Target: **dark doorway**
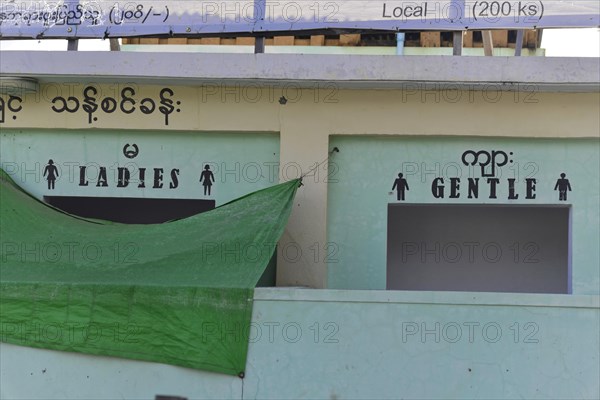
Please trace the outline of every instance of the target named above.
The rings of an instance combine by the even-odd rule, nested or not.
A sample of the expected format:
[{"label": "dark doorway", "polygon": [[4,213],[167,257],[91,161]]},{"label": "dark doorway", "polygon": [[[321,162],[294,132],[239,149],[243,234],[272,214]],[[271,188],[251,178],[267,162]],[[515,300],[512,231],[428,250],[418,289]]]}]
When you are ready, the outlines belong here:
[{"label": "dark doorway", "polygon": [[388,209],[387,279],[387,289],[398,290],[465,291],[540,293],[570,293],[570,208],[566,206],[542,205],[445,205],[389,204]]},{"label": "dark doorway", "polygon": [[215,208],[215,200],[187,199],[158,199],[136,198],[99,197],[44,196],[44,201],[49,204],[70,214],[88,218],[98,219],[130,224],[155,224],[189,217]]}]

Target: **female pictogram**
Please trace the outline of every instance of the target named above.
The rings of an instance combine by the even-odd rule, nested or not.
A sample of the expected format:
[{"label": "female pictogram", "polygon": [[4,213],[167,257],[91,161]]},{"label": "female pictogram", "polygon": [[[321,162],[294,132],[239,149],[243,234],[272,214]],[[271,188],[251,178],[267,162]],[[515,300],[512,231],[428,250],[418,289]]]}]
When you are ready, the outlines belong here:
[{"label": "female pictogram", "polygon": [[201,182],[204,188],[204,195],[211,195],[211,187],[213,183],[214,182],[215,182],[214,176],[212,171],[210,171],[210,166],[207,164],[201,174],[200,179],[200,184]]},{"label": "female pictogram", "polygon": [[55,182],[57,178],[59,175],[58,170],[54,163],[52,159],[50,159],[44,170],[43,176],[45,177],[47,174],[48,189],[51,190],[55,189]]}]

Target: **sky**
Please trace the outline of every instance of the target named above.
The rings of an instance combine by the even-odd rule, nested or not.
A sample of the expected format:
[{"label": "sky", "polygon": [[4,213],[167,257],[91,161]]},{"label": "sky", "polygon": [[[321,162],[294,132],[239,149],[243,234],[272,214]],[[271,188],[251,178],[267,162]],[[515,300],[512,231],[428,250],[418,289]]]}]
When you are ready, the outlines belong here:
[{"label": "sky", "polygon": [[[594,28],[585,28],[583,29],[545,29],[543,33],[542,48],[546,48],[546,57],[600,57],[600,29]],[[17,41],[11,40],[0,40],[0,51],[11,50],[67,50],[67,42],[64,40],[47,40],[21,40]],[[108,40],[93,39],[79,40],[79,51],[109,51],[109,44]]]}]

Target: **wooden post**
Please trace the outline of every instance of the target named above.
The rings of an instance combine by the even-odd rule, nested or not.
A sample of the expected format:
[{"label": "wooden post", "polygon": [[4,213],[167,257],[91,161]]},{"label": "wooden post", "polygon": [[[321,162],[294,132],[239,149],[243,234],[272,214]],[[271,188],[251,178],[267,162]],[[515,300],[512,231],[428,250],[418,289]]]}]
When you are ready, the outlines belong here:
[{"label": "wooden post", "polygon": [[255,45],[255,38],[251,37],[236,37],[236,45],[240,45],[253,46]]},{"label": "wooden post", "polygon": [[274,39],[274,45],[279,46],[293,46],[294,44],[294,36],[275,36]]},{"label": "wooden post", "polygon": [[470,48],[474,47],[473,42],[473,31],[465,31],[463,37],[463,48],[468,47],[466,48]]},{"label": "wooden post", "polygon": [[441,43],[440,32],[435,31],[437,32],[422,32],[420,33],[421,41],[421,47],[440,47]]},{"label": "wooden post", "polygon": [[527,30],[525,33],[524,45],[528,48],[531,49],[536,49],[538,46],[538,31],[534,29],[535,30]]},{"label": "wooden post", "polygon": [[310,39],[310,45],[313,46],[324,46],[325,42],[325,36],[323,35],[312,35]]},{"label": "wooden post", "polygon": [[361,39],[361,35],[359,34],[341,34],[340,36],[340,40],[339,42],[340,46],[357,46]]},{"label": "wooden post", "polygon": [[508,44],[508,31],[506,30],[493,30],[492,32],[491,30],[492,37],[492,41],[493,47],[507,48]]}]

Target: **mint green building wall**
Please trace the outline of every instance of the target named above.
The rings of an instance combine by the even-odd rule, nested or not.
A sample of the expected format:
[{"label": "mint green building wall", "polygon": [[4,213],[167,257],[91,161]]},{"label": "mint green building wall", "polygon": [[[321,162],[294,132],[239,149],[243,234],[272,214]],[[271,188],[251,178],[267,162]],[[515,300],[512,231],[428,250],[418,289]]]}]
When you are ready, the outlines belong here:
[{"label": "mint green building wall", "polygon": [[[156,394],[184,396],[190,399],[441,399],[598,399],[600,395],[600,296],[475,293],[307,290],[276,288],[256,290],[245,379],[166,365],[29,348],[0,344],[0,397],[8,399],[152,399]],[[199,341],[204,333],[198,332]]]},{"label": "mint green building wall", "polygon": [[[398,173],[403,172],[411,189],[406,192],[406,203],[465,204],[571,204],[572,294],[600,294],[600,233],[598,227],[600,208],[600,142],[595,139],[573,139],[449,137],[330,136],[330,147],[340,149],[330,157],[331,178],[328,184],[328,243],[334,244],[337,251],[328,261],[328,287],[336,289],[386,289],[387,210],[388,204],[397,202],[395,192],[390,191]],[[478,166],[473,167],[462,165],[461,156],[467,150],[505,151],[511,160],[504,166],[496,169],[499,180],[497,199],[490,199],[485,184],[481,182],[479,199],[467,199],[466,177],[481,177]],[[573,191],[568,193],[568,202],[558,201],[558,192],[554,190],[555,183],[564,171],[570,181]],[[432,194],[432,180],[443,176],[445,184],[445,198],[434,198]],[[460,199],[448,198],[450,177],[461,177]],[[525,178],[536,178],[536,199],[525,199]],[[515,178],[519,200],[508,200],[507,178]]]},{"label": "mint green building wall", "polygon": [[[271,186],[279,182],[279,136],[275,133],[244,133],[176,131],[169,132],[125,130],[46,130],[32,129],[22,130],[3,128],[0,134],[0,165],[24,189],[38,198],[49,195],[61,196],[138,197],[147,198],[214,199],[217,206],[256,190]],[[210,164],[215,178],[211,197],[204,196],[202,184],[198,181],[205,164]],[[53,190],[48,190],[43,171],[50,158],[60,170]],[[131,184],[125,188],[117,188],[117,167],[127,167],[131,173]],[[153,168],[164,168],[163,187],[159,189],[152,188]],[[96,183],[99,165],[107,168],[108,187],[97,187]],[[137,188],[136,174],[139,168],[146,168],[146,189]],[[126,144],[139,146],[139,154],[130,160],[122,152]],[[89,182],[87,187],[79,187],[79,166],[85,166]],[[178,188],[169,189],[171,169],[179,169]]]}]

